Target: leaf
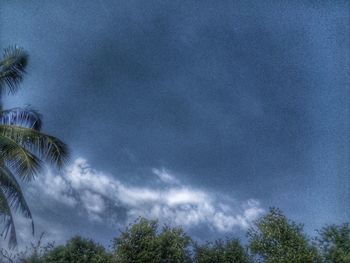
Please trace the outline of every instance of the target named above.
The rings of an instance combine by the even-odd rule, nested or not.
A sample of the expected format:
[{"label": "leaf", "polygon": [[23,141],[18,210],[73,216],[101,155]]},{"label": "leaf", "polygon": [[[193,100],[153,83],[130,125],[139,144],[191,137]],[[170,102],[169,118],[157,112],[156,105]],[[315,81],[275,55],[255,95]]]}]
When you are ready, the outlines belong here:
[{"label": "leaf", "polygon": [[31,153],[12,138],[10,137],[0,135],[0,150],[1,148],[0,156],[0,160],[8,166],[12,170],[21,177],[22,180],[27,181],[32,180],[37,173],[41,170],[41,160]]},{"label": "leaf", "polygon": [[39,158],[44,160],[57,167],[57,168],[61,168],[67,161],[69,155],[68,148],[63,142],[56,138],[52,136],[47,135],[33,129],[25,128],[17,126],[11,125],[0,125],[0,137],[4,137],[9,138],[21,145],[26,149],[38,155]]},{"label": "leaf", "polygon": [[34,235],[34,224],[32,218],[31,212],[27,204],[23,194],[20,186],[17,181],[15,177],[11,172],[6,166],[0,166],[0,186],[4,193],[6,197],[10,207],[16,211],[20,211],[23,216],[27,218],[31,219],[32,227],[32,231]]},{"label": "leaf", "polygon": [[0,91],[2,92],[6,90],[10,93],[14,94],[19,88],[19,84],[23,79],[23,75],[25,74],[25,70],[28,60],[28,55],[22,48],[15,46],[10,46],[4,50],[3,58],[0,62]]},{"label": "leaf", "polygon": [[12,125],[19,126],[27,128],[36,129],[34,130],[40,131],[40,130],[42,126],[41,114],[34,110],[26,108],[12,108],[14,109],[4,110],[0,112],[0,125]]},{"label": "leaf", "polygon": [[16,246],[17,244],[17,240],[15,227],[13,218],[11,210],[6,198],[6,196],[2,190],[1,188],[0,191],[0,214],[2,217],[2,219],[4,227],[0,235],[4,237],[5,240],[9,234],[9,246],[12,248]]}]

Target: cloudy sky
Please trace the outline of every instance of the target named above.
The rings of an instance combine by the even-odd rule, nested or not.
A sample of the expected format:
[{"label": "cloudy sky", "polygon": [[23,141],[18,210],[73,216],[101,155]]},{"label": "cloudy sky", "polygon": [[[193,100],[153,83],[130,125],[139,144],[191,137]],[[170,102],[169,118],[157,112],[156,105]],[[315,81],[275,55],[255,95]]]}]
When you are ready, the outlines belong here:
[{"label": "cloudy sky", "polygon": [[[182,225],[198,239],[237,235],[242,237],[249,224],[271,206],[279,207],[292,219],[304,223],[309,234],[325,224],[349,221],[350,202],[349,131],[349,1],[343,1],[149,1],[133,0],[123,1],[0,1],[0,48],[17,43],[30,53],[28,73],[18,96],[5,98],[6,107],[30,105],[44,114],[44,131],[62,139],[70,146],[72,153],[70,164],[61,172],[49,169],[23,188],[33,212],[38,233],[45,230],[51,238],[61,242],[75,234],[93,237],[104,244],[117,235],[120,229],[140,216],[155,218],[172,225]],[[19,234],[22,239],[27,239],[28,222],[18,218]]]}]

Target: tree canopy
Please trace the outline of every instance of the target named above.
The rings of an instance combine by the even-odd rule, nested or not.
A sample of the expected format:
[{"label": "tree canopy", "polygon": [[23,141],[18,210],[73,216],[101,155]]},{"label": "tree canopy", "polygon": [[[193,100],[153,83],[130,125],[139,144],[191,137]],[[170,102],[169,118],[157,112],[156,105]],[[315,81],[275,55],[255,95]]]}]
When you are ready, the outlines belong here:
[{"label": "tree canopy", "polygon": [[197,263],[248,263],[252,262],[248,253],[247,249],[243,247],[238,239],[228,239],[225,241],[219,239],[214,242],[209,242],[203,245],[196,244],[194,248],[195,256],[194,261]]},{"label": "tree canopy", "polygon": [[290,220],[278,209],[273,208],[266,214],[259,219],[255,223],[248,231],[248,239],[246,244],[242,244],[238,239],[234,237],[198,244],[180,227],[171,227],[164,225],[160,227],[157,221],[140,218],[121,232],[117,237],[113,239],[111,249],[107,250],[92,240],[77,236],[68,240],[66,244],[55,247],[50,243],[44,245],[41,241],[27,253],[13,254],[3,249],[0,250],[0,262],[45,263],[61,262],[82,263],[90,262],[95,263],[204,263],[307,263],[350,263],[350,230],[348,224],[327,226],[318,231],[318,236],[312,240],[306,236],[301,225]]},{"label": "tree canopy", "polygon": [[320,236],[316,239],[322,255],[323,255],[325,263],[350,263],[350,229],[348,224],[338,225],[333,225],[327,226],[323,228],[319,231]]},{"label": "tree canopy", "polygon": [[263,262],[270,263],[285,263],[289,262],[300,263],[309,263],[320,262],[320,257],[318,254],[316,247],[312,246],[303,231],[303,226],[288,219],[279,209],[271,208],[269,213],[257,220],[254,225],[248,230],[249,245],[252,255],[264,260]]},{"label": "tree canopy", "polygon": [[165,263],[169,262],[176,263],[190,262],[189,244],[191,239],[185,233],[182,228],[171,228],[167,226],[163,227],[159,233],[158,229],[158,225],[157,221],[141,218],[136,222],[120,234],[120,236],[114,239],[113,246],[115,253],[116,262],[121,263],[133,262],[138,263],[144,262]]}]

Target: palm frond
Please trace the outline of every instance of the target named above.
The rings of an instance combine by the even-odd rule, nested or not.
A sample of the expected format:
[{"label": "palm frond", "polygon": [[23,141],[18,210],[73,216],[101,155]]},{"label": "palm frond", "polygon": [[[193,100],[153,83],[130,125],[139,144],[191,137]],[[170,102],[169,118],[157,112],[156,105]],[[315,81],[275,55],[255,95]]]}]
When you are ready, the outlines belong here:
[{"label": "palm frond", "polygon": [[25,181],[29,181],[34,178],[35,175],[38,174],[42,167],[42,163],[41,160],[15,141],[15,140],[9,137],[3,136],[0,135],[0,160],[4,162],[13,172],[20,176],[21,179]]},{"label": "palm frond", "polygon": [[2,190],[1,188],[0,191],[0,214],[2,221],[4,227],[0,235],[4,237],[5,240],[9,234],[9,246],[14,248],[17,244],[17,240],[15,227],[11,209],[7,201],[6,196]]},{"label": "palm frond", "polygon": [[21,188],[12,172],[5,166],[0,166],[0,187],[3,191],[7,199],[9,205],[11,209],[14,209],[14,211],[18,211],[25,217],[31,219],[32,229],[33,235],[34,233],[34,225],[32,217],[31,212],[27,204],[23,194]]},{"label": "palm frond", "polygon": [[25,73],[25,69],[28,61],[28,55],[22,48],[15,46],[10,46],[4,50],[3,58],[0,62],[0,90],[1,92],[6,90],[10,93],[14,94],[18,90],[20,82],[21,82]]},{"label": "palm frond", "polygon": [[38,156],[41,159],[50,163],[58,168],[60,168],[67,162],[69,153],[68,148],[63,142],[53,136],[47,135],[36,130],[12,125],[0,125],[0,138],[3,137],[10,138],[18,144],[22,145],[24,148]]},{"label": "palm frond", "polygon": [[20,126],[22,127],[34,129],[40,131],[40,130],[42,126],[42,115],[38,112],[35,110],[27,108],[12,108],[14,109],[4,110],[0,112],[0,125],[11,125]]}]

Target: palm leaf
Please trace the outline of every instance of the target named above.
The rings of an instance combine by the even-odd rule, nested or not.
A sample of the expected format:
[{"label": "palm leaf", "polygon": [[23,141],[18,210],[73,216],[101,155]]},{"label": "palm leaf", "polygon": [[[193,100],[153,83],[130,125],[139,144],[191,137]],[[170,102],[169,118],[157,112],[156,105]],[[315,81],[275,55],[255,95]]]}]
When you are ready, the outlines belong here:
[{"label": "palm leaf", "polygon": [[6,197],[10,207],[16,211],[18,211],[25,217],[31,219],[32,229],[33,235],[34,233],[34,221],[33,223],[31,212],[27,204],[23,194],[20,186],[17,181],[15,177],[8,168],[4,166],[0,166],[0,186],[4,193]]},{"label": "palm leaf", "polygon": [[15,227],[11,209],[6,198],[6,196],[2,189],[0,189],[0,213],[2,221],[4,227],[0,235],[4,237],[5,240],[9,234],[9,246],[14,248],[17,244],[17,240]]},{"label": "palm leaf", "polygon": [[14,109],[4,110],[0,112],[0,125],[11,125],[20,126],[22,127],[34,129],[39,131],[41,129],[42,125],[42,117],[40,113],[32,109],[24,108],[12,108]]},{"label": "palm leaf", "polygon": [[12,46],[5,49],[3,54],[3,58],[0,62],[0,90],[1,92],[6,90],[10,93],[14,94],[18,90],[20,82],[22,81],[25,70],[28,60],[28,55],[23,49],[16,46]]},{"label": "palm leaf", "polygon": [[33,129],[26,128],[12,125],[0,125],[0,137],[4,137],[9,138],[21,145],[26,149],[36,154],[39,158],[44,160],[57,167],[57,168],[61,168],[67,161],[68,155],[69,155],[68,148],[63,142],[58,139],[54,137],[40,132]]},{"label": "palm leaf", "polygon": [[0,156],[0,160],[6,164],[10,169],[14,171],[14,173],[19,175],[24,181],[28,181],[32,179],[41,169],[41,160],[39,159],[20,144],[12,138],[8,136],[0,135],[0,150],[1,148]]}]

